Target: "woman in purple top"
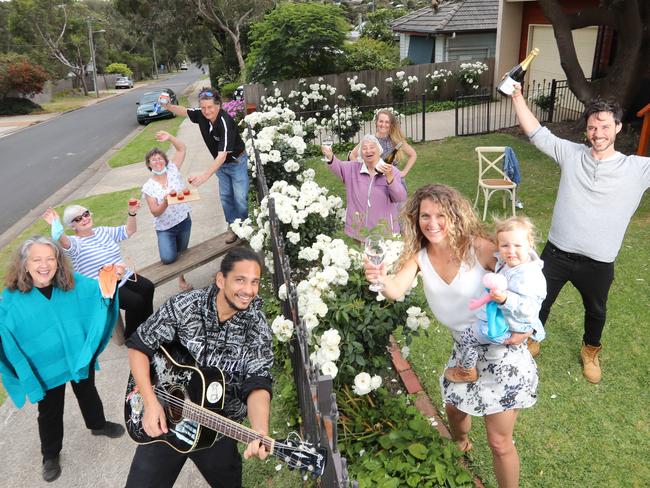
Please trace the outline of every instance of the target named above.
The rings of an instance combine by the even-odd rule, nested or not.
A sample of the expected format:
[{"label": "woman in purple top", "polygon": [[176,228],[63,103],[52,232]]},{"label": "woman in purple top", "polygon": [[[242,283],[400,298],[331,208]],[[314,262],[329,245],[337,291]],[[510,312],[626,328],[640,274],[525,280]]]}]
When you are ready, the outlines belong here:
[{"label": "woman in purple top", "polygon": [[363,241],[362,229],[370,230],[383,222],[394,233],[400,233],[398,218],[398,204],[405,201],[407,196],[406,190],[401,180],[400,171],[394,166],[386,164],[381,158],[382,148],[376,137],[372,135],[365,135],[361,142],[361,151],[362,161],[341,161],[333,155],[331,148],[323,146],[322,151],[328,162],[328,169],[344,182],[346,190],[347,210],[346,214],[345,233],[358,241]]}]

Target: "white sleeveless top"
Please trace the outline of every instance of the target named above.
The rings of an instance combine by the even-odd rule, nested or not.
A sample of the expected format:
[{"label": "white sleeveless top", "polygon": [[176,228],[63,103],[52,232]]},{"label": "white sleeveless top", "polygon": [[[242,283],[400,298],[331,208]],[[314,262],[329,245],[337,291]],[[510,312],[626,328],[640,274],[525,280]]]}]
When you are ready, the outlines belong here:
[{"label": "white sleeveless top", "polygon": [[429,307],[436,318],[451,331],[455,339],[458,339],[463,330],[476,321],[475,311],[469,309],[469,303],[471,299],[480,297],[486,292],[482,283],[482,278],[487,272],[475,258],[473,265],[461,263],[458,273],[449,285],[438,275],[429,259],[426,248],[422,248],[417,257],[423,280],[424,290]]}]

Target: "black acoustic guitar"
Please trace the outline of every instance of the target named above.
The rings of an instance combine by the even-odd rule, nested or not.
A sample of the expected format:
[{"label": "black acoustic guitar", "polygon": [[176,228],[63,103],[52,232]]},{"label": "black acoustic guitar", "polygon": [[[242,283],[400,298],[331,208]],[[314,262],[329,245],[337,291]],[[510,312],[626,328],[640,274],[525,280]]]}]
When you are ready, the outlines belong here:
[{"label": "black acoustic guitar", "polygon": [[296,435],[295,439],[277,440],[262,435],[220,414],[224,404],[225,394],[224,374],[217,368],[201,369],[196,366],[189,366],[185,363],[194,362],[188,352],[178,345],[168,350],[163,347],[151,358],[151,377],[155,392],[165,412],[168,432],[154,438],[147,435],[143,428],[144,402],[140,393],[136,390],[133,375],[129,376],[125,399],[124,415],[127,432],[137,444],[163,442],[182,453],[210,447],[223,435],[246,444],[259,439],[268,452],[287,464],[291,469],[295,468],[311,473],[315,478],[322,475],[325,465],[327,452],[325,448],[317,447],[303,441]]}]

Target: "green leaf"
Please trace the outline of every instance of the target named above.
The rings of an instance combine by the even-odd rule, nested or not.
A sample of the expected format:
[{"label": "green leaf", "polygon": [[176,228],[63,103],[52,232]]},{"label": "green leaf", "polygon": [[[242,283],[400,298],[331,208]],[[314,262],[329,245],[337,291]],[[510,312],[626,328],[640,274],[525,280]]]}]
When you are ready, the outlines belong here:
[{"label": "green leaf", "polygon": [[424,444],[418,443],[412,443],[408,448],[409,453],[416,458],[424,461],[427,457],[428,452],[428,448]]},{"label": "green leaf", "polygon": [[410,474],[406,479],[408,486],[415,488],[419,486],[420,486],[421,476],[417,474]]}]

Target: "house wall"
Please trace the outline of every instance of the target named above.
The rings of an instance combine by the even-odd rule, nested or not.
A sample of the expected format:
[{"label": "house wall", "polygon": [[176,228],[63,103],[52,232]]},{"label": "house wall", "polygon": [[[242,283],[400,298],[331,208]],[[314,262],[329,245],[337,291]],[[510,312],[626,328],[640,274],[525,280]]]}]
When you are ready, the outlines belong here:
[{"label": "house wall", "polygon": [[504,73],[508,71],[519,62],[518,55],[520,39],[522,18],[523,4],[520,2],[509,2],[501,0],[499,5],[499,9],[497,25],[497,31],[495,65],[493,84],[496,86]]}]

